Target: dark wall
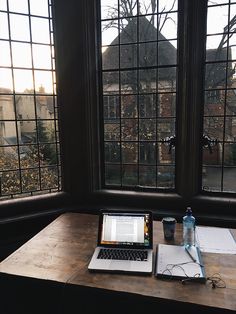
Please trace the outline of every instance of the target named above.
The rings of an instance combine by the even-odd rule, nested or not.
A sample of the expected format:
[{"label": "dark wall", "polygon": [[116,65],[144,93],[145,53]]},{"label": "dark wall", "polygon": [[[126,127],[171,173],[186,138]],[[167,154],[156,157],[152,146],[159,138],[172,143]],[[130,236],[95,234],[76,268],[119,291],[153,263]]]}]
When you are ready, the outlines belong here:
[{"label": "dark wall", "polygon": [[34,216],[15,219],[3,220],[0,221],[0,262],[31,238],[56,218],[59,214],[54,213],[50,214],[41,216]]}]

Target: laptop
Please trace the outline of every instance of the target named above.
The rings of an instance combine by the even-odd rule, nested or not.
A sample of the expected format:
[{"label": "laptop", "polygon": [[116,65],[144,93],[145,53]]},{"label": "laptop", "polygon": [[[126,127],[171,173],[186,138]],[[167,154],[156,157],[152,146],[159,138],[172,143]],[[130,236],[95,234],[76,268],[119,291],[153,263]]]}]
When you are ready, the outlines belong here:
[{"label": "laptop", "polygon": [[127,212],[116,210],[101,210],[99,220],[97,246],[89,263],[88,268],[91,271],[125,272],[130,272],[144,274],[151,274],[153,270],[153,223],[152,212],[148,211],[143,211]]}]

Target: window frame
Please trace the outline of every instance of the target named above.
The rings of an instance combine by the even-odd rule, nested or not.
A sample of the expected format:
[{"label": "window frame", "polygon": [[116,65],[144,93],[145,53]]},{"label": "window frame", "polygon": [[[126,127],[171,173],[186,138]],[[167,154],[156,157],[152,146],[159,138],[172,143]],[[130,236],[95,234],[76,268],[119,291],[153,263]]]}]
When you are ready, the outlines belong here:
[{"label": "window frame", "polygon": [[[1,139],[0,148],[2,156],[0,171],[0,196],[1,204],[5,200],[22,198],[31,195],[40,195],[60,190],[60,158],[57,127],[57,113],[55,86],[54,45],[51,0],[46,0],[39,13],[31,1],[27,1],[19,7],[8,0],[0,4],[0,11],[4,24],[0,42],[3,46],[3,56],[1,63],[0,113]],[[42,29],[42,36],[35,36],[36,30],[39,25]],[[4,76],[4,71],[9,71],[10,77]],[[38,112],[44,107],[44,115]],[[47,54],[43,55],[41,49],[46,50]]]},{"label": "window frame", "polygon": [[[180,220],[187,206],[192,206],[195,215],[200,223],[219,225],[226,224],[235,228],[236,220],[236,214],[234,210],[236,206],[236,194],[218,193],[207,193],[201,192],[201,166],[202,158],[199,132],[202,132],[202,120],[203,112],[198,103],[203,103],[203,69],[199,65],[203,66],[205,44],[202,39],[206,31],[206,14],[207,0],[179,0],[179,49],[178,62],[180,67],[178,76],[179,88],[177,96],[177,112],[176,181],[176,189],[175,193],[165,192],[154,192],[150,189],[142,190],[128,190],[102,189],[101,184],[101,179],[103,175],[102,156],[100,149],[103,145],[103,137],[102,128],[98,118],[102,113],[98,105],[101,95],[99,88],[101,56],[99,51],[100,27],[97,22],[97,13],[99,9],[99,1],[93,0],[70,1],[58,0],[54,2],[55,25],[55,40],[58,98],[62,159],[62,192],[51,195],[40,196],[12,201],[8,201],[8,214],[14,212],[13,207],[17,213],[28,212],[52,208],[60,208],[64,207],[68,210],[76,210],[96,213],[101,208],[148,208],[152,210],[156,219],[164,215],[173,215]],[[0,204],[0,213],[4,213],[4,204]],[[43,199],[47,200],[46,206]]]}]

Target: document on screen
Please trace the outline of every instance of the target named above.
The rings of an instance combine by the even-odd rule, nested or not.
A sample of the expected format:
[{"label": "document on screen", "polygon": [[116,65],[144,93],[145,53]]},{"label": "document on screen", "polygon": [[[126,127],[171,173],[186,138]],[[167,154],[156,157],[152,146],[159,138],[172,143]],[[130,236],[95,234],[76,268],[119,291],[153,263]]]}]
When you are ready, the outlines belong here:
[{"label": "document on screen", "polygon": [[106,222],[103,229],[103,234],[102,239],[105,241],[121,242],[125,242],[144,243],[144,217],[132,216],[134,217],[126,216],[111,216],[113,215],[106,217]]}]

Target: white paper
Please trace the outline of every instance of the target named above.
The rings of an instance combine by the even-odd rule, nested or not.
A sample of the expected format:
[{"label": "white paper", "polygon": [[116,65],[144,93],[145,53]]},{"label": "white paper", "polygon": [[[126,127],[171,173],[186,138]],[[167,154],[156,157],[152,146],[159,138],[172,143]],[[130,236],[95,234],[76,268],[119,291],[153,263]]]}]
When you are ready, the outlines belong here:
[{"label": "white paper", "polygon": [[199,256],[197,252],[197,248],[193,247],[189,248],[189,252],[196,261],[197,262],[193,262],[191,258],[185,250],[184,246],[172,245],[158,244],[157,269],[157,275],[166,276],[188,277],[193,278],[204,278],[203,269],[200,264]]},{"label": "white paper", "polygon": [[236,254],[236,243],[229,229],[223,228],[209,227],[197,226],[196,229],[196,240],[199,247],[202,252],[217,253],[232,254]]}]

